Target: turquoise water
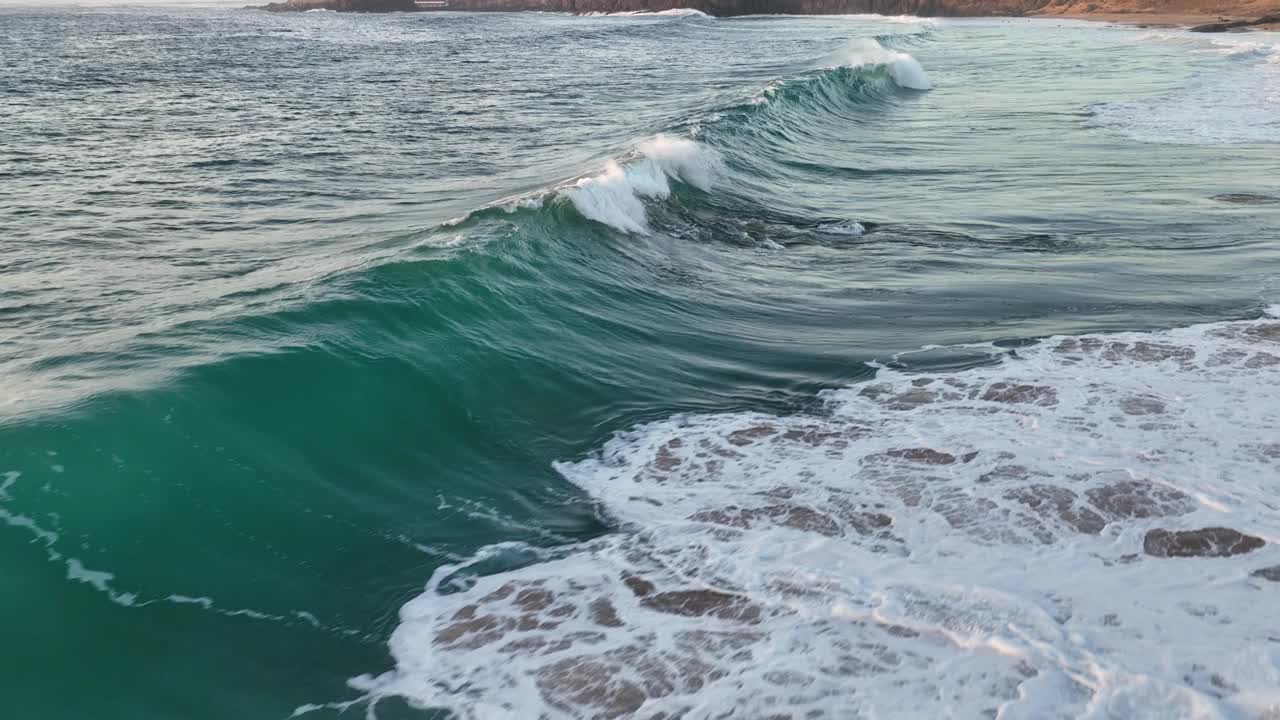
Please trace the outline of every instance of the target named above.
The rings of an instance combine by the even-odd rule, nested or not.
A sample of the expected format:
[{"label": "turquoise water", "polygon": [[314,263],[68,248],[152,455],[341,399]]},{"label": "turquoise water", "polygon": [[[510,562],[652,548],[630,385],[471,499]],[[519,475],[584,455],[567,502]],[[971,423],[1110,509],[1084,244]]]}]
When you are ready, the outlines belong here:
[{"label": "turquoise water", "polygon": [[[215,718],[360,716],[423,717],[409,706],[451,708],[462,717],[550,717],[791,712],[797,717],[910,716],[1046,717],[1050,705],[1071,717],[1253,717],[1278,697],[1275,651],[1240,614],[1276,592],[1248,574],[1273,554],[1111,570],[1149,526],[1218,524],[1277,538],[1270,446],[1280,429],[1264,320],[1280,278],[1280,39],[1264,33],[1218,38],[1047,21],[509,15],[276,15],[233,9],[0,9],[0,489],[0,658],[6,713],[20,718]],[[1151,512],[1125,513],[1078,489],[1109,525],[1077,537],[1050,521],[1036,533],[1007,493],[990,500],[969,470],[947,469],[961,494],[910,503],[898,489],[857,501],[890,519],[896,541],[836,541],[784,505],[742,511],[751,498],[799,479],[843,492],[880,486],[859,472],[914,445],[1009,455],[1042,486],[1076,487],[1084,465],[1171,487],[1192,506],[1155,492]],[[539,581],[563,594],[610,598],[629,637],[588,638],[608,660],[559,664],[577,649],[487,651],[497,640],[446,648],[439,629],[494,587]],[[833,687],[768,674],[840,665],[840,651],[797,638],[827,637],[760,579],[777,570],[767,547],[785,548],[797,584],[861,581],[818,603],[823,617],[851,616],[950,640],[842,640],[896,654],[877,677],[910,679],[881,687],[852,672]],[[862,408],[872,383],[1010,384],[1019,376],[1054,390],[1010,427],[954,407]],[[767,610],[745,623],[726,612],[669,612],[609,594],[624,575],[706,585]],[[1040,337],[1128,332],[1121,341],[1191,349],[1054,359]],[[1112,625],[1072,604],[1073,589],[1113,600],[1134,636],[1090,635]],[[1135,393],[1179,414],[1138,426],[1107,404]],[[611,489],[636,466],[679,475],[704,495],[667,496],[675,482],[635,474],[629,493]],[[722,639],[691,654],[676,622],[690,622]],[[1066,430],[1005,446],[1023,432],[1080,421],[1091,429],[1077,442]],[[725,641],[772,644],[739,669]],[[628,677],[650,701],[641,712],[611,678]],[[663,648],[664,676],[626,648]],[[958,626],[921,606],[978,612]],[[680,455],[700,438],[719,466]],[[1209,576],[1219,592],[1206,600],[1184,580]],[[807,455],[764,443],[773,437],[802,438]],[[927,580],[947,591],[925,603]]]}]

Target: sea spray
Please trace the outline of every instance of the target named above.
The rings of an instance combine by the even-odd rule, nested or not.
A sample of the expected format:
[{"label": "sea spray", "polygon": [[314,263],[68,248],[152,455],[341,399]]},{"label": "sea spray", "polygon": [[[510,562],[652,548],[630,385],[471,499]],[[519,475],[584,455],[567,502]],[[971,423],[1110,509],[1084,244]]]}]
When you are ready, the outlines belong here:
[{"label": "sea spray", "polygon": [[819,59],[820,69],[796,76],[776,79],[754,94],[747,102],[751,105],[764,105],[781,96],[797,97],[825,91],[831,95],[848,94],[851,87],[872,87],[891,84],[904,89],[925,91],[932,88],[932,83],[922,65],[910,54],[887,48],[874,38],[860,38],[848,42],[844,49]]},{"label": "sea spray", "polygon": [[643,199],[665,199],[671,195],[670,180],[678,180],[704,191],[711,189],[719,168],[719,158],[712,150],[690,139],[660,135],[638,147],[633,158],[622,163],[611,160],[600,174],[580,179],[563,193],[583,216],[627,233],[647,234],[649,230]]},{"label": "sea spray", "polygon": [[[672,179],[703,191],[711,191],[725,173],[723,159],[716,149],[691,138],[659,134],[619,159],[608,160],[602,171],[532,193],[506,198],[448,222],[452,226],[461,225],[496,207],[509,214],[543,207],[547,198],[558,196],[568,200],[582,216],[628,234],[650,234],[646,201],[667,199],[672,194]],[[932,84],[922,66],[911,55],[885,47],[872,37],[850,41],[834,64],[799,76],[774,80],[735,109],[756,108],[769,104],[809,113],[827,111],[847,101],[862,102],[880,95],[890,84],[913,90],[929,90]],[[699,134],[709,126],[759,122],[728,107],[696,127]],[[856,224],[827,230],[837,234],[861,234],[862,228]],[[863,99],[855,97],[854,88],[866,88]]]},{"label": "sea spray", "polygon": [[842,65],[848,67],[884,67],[896,85],[907,89],[920,90],[928,90],[932,88],[932,82],[919,62],[910,54],[887,48],[874,38],[858,38],[850,42],[839,58]]}]

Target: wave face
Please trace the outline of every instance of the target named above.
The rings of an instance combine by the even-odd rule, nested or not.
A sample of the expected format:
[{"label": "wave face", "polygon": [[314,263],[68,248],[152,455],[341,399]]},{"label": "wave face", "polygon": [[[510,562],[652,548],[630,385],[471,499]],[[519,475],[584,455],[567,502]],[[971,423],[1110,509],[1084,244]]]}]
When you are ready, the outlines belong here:
[{"label": "wave face", "polygon": [[[839,64],[772,81],[745,102],[732,102],[716,109],[709,119],[693,128],[695,136],[769,133],[801,122],[820,127],[823,122],[842,121],[842,109],[876,107],[892,103],[892,90],[925,91],[933,86],[921,64],[911,54],[887,48],[873,37],[850,41],[845,48],[832,56]],[[583,217],[627,234],[651,234],[646,203],[670,199],[674,183],[706,194],[722,188],[726,181],[739,188],[750,184],[753,178],[729,173],[720,150],[693,138],[661,134],[636,146],[619,159],[608,161],[601,172],[513,199],[505,199],[494,204],[508,211],[544,208],[548,198],[568,201]],[[828,222],[824,227],[838,234],[860,234],[863,227],[854,221]],[[726,147],[725,152],[739,154],[752,147]]]},{"label": "wave face", "polygon": [[[596,500],[623,532],[555,553],[552,559],[515,571],[470,578],[473,561],[439,568],[423,594],[406,605],[390,642],[396,671],[357,683],[375,698],[397,693],[425,706],[447,706],[463,717],[762,717],[938,717],[940,696],[952,717],[1081,717],[1100,710],[1130,718],[1218,718],[1258,712],[1280,701],[1280,673],[1259,639],[1271,632],[1272,617],[1256,608],[1280,557],[1263,544],[1280,536],[1272,479],[1280,459],[1280,321],[1267,318],[1158,332],[1054,337],[1002,357],[994,366],[942,374],[881,371],[873,381],[822,395],[822,412],[784,416],[744,413],[677,416],[624,431],[587,459],[557,464],[557,471]],[[1225,526],[1254,538],[1236,557],[1170,558],[1152,544],[1161,532]],[[511,550],[499,545],[480,554],[484,560]]]}]

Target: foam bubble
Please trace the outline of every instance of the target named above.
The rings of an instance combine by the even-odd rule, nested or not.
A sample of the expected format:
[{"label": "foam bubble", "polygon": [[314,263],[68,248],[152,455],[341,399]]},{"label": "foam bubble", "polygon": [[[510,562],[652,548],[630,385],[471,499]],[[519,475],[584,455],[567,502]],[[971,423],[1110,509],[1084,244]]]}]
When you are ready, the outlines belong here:
[{"label": "foam bubble", "polygon": [[620,528],[616,534],[556,551],[518,570],[477,577],[483,563],[514,548],[498,547],[434,573],[425,592],[404,606],[390,645],[396,669],[352,681],[371,701],[397,694],[423,706],[446,706],[462,717],[765,717],[1236,718],[1280,713],[1280,643],[1269,608],[1280,589],[1280,507],[1273,498],[1280,461],[1280,322],[1270,318],[1154,332],[1052,338],[1014,353],[991,348],[996,364],[943,375],[881,371],[873,381],[822,395],[824,411],[795,416],[743,413],[678,416],[626,430],[588,458],[556,465],[565,478],[589,492]]},{"label": "foam bubble", "polygon": [[718,160],[713,151],[690,139],[660,135],[639,146],[634,156],[623,164],[610,161],[602,173],[578,180],[562,192],[583,216],[627,233],[645,234],[649,232],[643,199],[665,199],[671,194],[670,179],[678,180],[703,190],[711,189],[717,172]]}]

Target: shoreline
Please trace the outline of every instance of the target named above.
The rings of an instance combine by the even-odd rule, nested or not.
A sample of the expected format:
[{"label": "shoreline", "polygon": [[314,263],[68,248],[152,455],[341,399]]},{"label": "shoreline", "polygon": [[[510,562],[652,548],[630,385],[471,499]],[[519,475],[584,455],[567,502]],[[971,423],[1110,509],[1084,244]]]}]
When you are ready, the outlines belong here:
[{"label": "shoreline", "polygon": [[[1262,31],[1280,31],[1280,17],[1273,13],[1253,16],[1227,13],[1158,13],[1115,11],[1085,12],[1065,12],[1041,11],[1024,16],[1031,18],[1075,20],[1097,22],[1145,28],[1161,28],[1195,30],[1212,33]],[[1235,25],[1219,29],[1200,29],[1219,25]]]},{"label": "shoreline", "polygon": [[547,11],[573,14],[652,13],[682,9],[697,10],[715,18],[754,15],[823,15],[856,14],[907,15],[922,17],[996,17],[1077,20],[1156,28],[1181,28],[1202,32],[1240,32],[1253,30],[1280,31],[1280,0],[1238,0],[1228,3],[1212,3],[1207,0],[1173,0],[1157,11],[1139,0],[1104,0],[1098,3],[1076,0],[425,0],[284,0],[254,7],[272,12],[302,12],[321,9],[361,13],[412,12],[502,12]]}]

